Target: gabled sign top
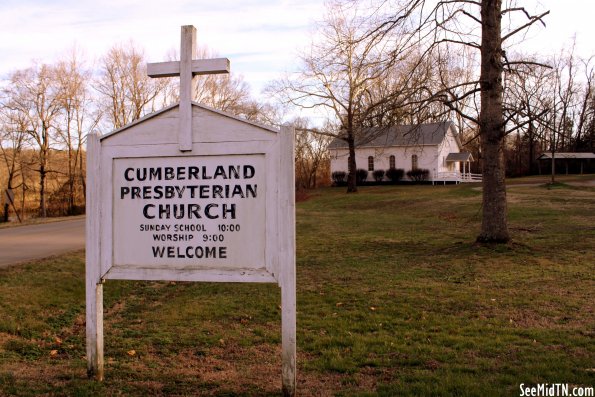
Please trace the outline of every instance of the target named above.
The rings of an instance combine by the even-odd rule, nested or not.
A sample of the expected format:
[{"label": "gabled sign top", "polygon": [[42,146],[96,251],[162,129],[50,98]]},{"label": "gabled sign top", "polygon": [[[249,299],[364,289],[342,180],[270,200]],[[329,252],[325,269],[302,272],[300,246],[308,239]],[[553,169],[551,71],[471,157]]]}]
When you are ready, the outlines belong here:
[{"label": "gabled sign top", "polygon": [[196,91],[196,86],[197,82],[195,76],[200,75],[229,73],[230,69],[230,61],[226,58],[204,59],[193,59],[197,56],[196,43],[196,28],[191,25],[187,25],[181,27],[181,42],[180,61],[153,63],[147,64],[147,72],[149,76],[154,78],[165,77],[180,76],[180,92],[179,115],[180,121],[178,137],[180,151],[192,151],[192,99],[193,95]]}]

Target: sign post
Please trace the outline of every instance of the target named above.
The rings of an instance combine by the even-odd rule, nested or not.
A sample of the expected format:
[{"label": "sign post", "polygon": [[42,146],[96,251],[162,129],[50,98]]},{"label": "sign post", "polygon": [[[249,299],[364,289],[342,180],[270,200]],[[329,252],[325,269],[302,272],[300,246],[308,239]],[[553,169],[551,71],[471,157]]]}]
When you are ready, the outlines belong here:
[{"label": "sign post", "polygon": [[191,101],[195,74],[229,73],[229,60],[193,60],[196,31],[191,25],[182,28],[182,61],[148,64],[148,73],[154,77],[180,75],[180,103],[148,116],[128,126],[103,136],[93,134],[88,137],[87,251],[86,264],[87,345],[88,375],[102,381],[104,376],[103,347],[103,282],[108,279],[279,283],[282,299],[282,378],[284,395],[295,395],[296,370],[295,220],[293,130],[290,126],[276,129],[252,123],[198,104]]}]

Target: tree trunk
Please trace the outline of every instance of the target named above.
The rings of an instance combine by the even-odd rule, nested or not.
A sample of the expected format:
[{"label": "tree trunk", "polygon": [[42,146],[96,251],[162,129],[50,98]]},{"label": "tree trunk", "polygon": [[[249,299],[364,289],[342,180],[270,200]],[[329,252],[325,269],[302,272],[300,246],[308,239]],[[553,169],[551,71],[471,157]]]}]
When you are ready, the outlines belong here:
[{"label": "tree trunk", "polygon": [[[85,166],[83,163],[83,151],[81,147],[79,146],[78,152],[80,157],[79,164],[79,176],[81,180],[82,189],[83,195],[83,203],[86,203],[86,183]],[[80,138],[79,141],[80,143]]]},{"label": "tree trunk", "polygon": [[68,215],[73,215],[74,213],[75,200],[74,171],[74,160],[72,142],[70,128],[70,122],[69,120],[67,129],[68,163]]},{"label": "tree trunk", "polygon": [[46,180],[46,174],[45,165],[41,163],[39,172],[40,174],[40,206],[39,213],[40,217],[45,218],[47,217],[46,200],[46,194],[45,190]]},{"label": "tree trunk", "polygon": [[[16,160],[17,159],[13,158],[13,162],[10,168],[8,175],[8,179],[5,192],[8,197],[8,193],[8,192],[12,190],[12,182],[15,175],[15,168]],[[6,201],[4,205],[4,210],[3,221],[8,223],[9,219],[9,206],[10,206],[8,198],[6,196]],[[14,156],[16,156],[16,152],[15,151]],[[14,206],[14,201],[13,203],[13,208]],[[15,210],[16,212],[16,207]]]},{"label": "tree trunk", "polygon": [[[535,162],[534,155],[535,157],[534,150],[534,135],[533,122],[530,122],[528,126],[528,134],[529,146],[528,150],[529,152],[529,174],[534,176],[535,172]],[[530,113],[528,117],[531,117]]]},{"label": "tree trunk", "polygon": [[551,155],[552,155],[551,162],[551,179],[550,183],[553,184],[557,181],[555,181],[556,170],[556,166],[555,159],[556,161],[555,154],[556,154],[555,150],[552,150]]},{"label": "tree trunk", "polygon": [[507,205],[505,179],[504,140],[505,134],[503,118],[503,87],[502,82],[503,62],[501,31],[501,0],[483,0],[481,4],[482,30],[481,57],[481,74],[480,78],[481,92],[481,107],[479,119],[481,145],[483,160],[483,208],[481,232],[477,238],[477,242],[507,243],[510,239],[507,222]]},{"label": "tree trunk", "polygon": [[349,155],[348,162],[348,170],[347,189],[347,193],[353,193],[357,192],[356,170],[355,149],[355,145],[354,138],[352,134],[348,138]]}]

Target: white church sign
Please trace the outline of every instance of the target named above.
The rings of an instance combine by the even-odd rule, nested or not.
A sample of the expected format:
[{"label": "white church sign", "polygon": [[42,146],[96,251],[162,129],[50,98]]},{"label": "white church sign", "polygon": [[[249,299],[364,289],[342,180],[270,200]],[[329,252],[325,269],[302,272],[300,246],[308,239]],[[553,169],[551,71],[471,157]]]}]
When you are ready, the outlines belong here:
[{"label": "white church sign", "polygon": [[295,227],[293,129],[285,126],[280,130],[248,122],[190,101],[197,74],[228,73],[228,59],[194,60],[196,29],[191,26],[183,26],[181,61],[147,65],[151,77],[180,75],[180,103],[145,117],[137,122],[104,136],[92,135],[88,137],[87,252],[86,256],[87,354],[89,375],[103,379],[103,282],[109,279],[279,283],[282,297],[283,391],[285,395],[295,395]]},{"label": "white church sign", "polygon": [[[265,249],[265,163],[263,155],[229,155],[225,156],[135,158],[131,159],[115,159],[113,176],[114,252],[113,265],[120,266],[158,268],[170,266],[183,267],[234,269],[266,268]],[[133,245],[139,249],[130,250]]]}]

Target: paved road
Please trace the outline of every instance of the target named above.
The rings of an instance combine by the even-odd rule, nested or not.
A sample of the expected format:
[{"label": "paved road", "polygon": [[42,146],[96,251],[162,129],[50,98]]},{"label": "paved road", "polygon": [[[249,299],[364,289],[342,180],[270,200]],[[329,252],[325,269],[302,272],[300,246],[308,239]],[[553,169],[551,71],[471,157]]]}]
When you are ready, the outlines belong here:
[{"label": "paved road", "polygon": [[85,242],[85,218],[79,218],[74,220],[69,220],[42,224],[23,226],[0,229],[0,268],[27,261],[46,257],[66,252],[84,248]]}]

